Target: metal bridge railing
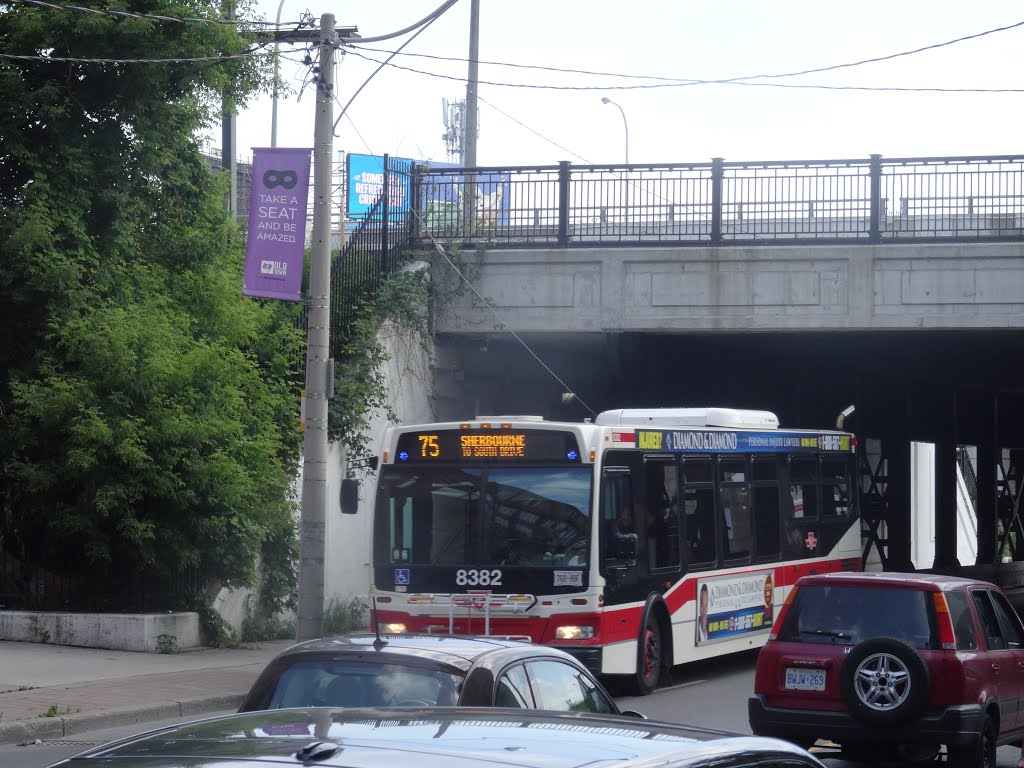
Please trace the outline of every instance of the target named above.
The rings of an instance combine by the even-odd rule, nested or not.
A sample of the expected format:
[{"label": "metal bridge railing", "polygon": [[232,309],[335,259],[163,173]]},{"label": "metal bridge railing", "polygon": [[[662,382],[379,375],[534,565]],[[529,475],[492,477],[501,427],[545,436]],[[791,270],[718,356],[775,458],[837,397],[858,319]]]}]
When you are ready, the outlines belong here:
[{"label": "metal bridge railing", "polygon": [[416,212],[418,240],[458,240],[508,246],[550,245],[565,247],[644,244],[707,245],[788,244],[815,242],[878,243],[937,241],[1024,240],[1024,156],[1010,156],[884,159],[874,155],[863,159],[767,162],[726,162],[650,165],[579,166],[564,162],[554,166],[455,168],[415,168],[417,191],[411,203]]},{"label": "metal bridge railing", "polygon": [[[330,274],[330,305],[331,355],[337,358],[343,357],[340,350],[346,341],[363,302],[375,298],[384,278],[400,269],[412,245],[412,230],[413,214],[407,203],[395,204],[388,190],[391,185],[409,184],[408,171],[403,168],[400,161],[391,162],[386,157],[388,170],[385,174],[384,192],[353,232],[346,234],[343,249],[332,258]],[[309,310],[304,308],[297,323],[298,328],[306,328]]]}]

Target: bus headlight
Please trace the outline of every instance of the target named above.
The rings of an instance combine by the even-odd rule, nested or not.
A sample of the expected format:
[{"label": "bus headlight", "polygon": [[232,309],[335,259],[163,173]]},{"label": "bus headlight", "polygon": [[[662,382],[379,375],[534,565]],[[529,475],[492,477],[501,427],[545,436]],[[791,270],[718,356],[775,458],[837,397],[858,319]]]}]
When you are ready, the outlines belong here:
[{"label": "bus headlight", "polygon": [[557,627],[555,631],[555,639],[564,640],[586,640],[594,638],[594,627],[588,626],[567,625]]},{"label": "bus headlight", "polygon": [[380,625],[381,632],[385,634],[402,634],[406,632],[406,625],[403,623],[385,623]]}]

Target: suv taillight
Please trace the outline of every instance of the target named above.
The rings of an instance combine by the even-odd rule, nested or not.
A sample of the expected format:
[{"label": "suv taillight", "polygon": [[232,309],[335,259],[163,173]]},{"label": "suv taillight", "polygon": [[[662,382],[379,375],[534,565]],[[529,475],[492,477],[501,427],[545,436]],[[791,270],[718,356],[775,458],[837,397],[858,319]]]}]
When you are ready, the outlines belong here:
[{"label": "suv taillight", "polygon": [[772,626],[768,639],[770,641],[776,640],[785,620],[791,605],[798,591],[798,587],[794,585],[791,589],[778,615],[777,619]]},{"label": "suv taillight", "polygon": [[952,621],[949,612],[948,606],[943,593],[939,592],[933,592],[933,602],[935,610],[938,628],[940,647],[946,650],[956,650],[956,641]]}]

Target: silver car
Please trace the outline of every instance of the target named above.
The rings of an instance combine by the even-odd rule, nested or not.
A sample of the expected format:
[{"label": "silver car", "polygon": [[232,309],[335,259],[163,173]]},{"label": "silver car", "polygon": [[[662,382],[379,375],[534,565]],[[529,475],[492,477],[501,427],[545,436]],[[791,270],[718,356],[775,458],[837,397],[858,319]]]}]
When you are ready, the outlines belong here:
[{"label": "silver car", "polygon": [[544,768],[748,768],[759,765],[774,768],[824,768],[816,758],[789,742],[615,716],[498,708],[460,708],[332,709],[327,707],[271,710],[230,715],[162,729],[96,748],[55,764],[67,768],[265,768],[312,765],[351,768]]}]

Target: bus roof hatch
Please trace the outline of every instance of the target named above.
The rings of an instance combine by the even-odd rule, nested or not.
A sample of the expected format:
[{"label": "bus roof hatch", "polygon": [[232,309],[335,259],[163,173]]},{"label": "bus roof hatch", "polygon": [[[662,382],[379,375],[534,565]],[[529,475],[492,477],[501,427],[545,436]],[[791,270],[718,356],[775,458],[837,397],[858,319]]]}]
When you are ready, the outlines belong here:
[{"label": "bus roof hatch", "polygon": [[478,415],[471,421],[478,422],[510,422],[519,421],[540,422],[544,421],[543,416],[537,415]]},{"label": "bus roof hatch", "polygon": [[597,416],[595,423],[599,425],[614,426],[711,427],[722,427],[738,429],[777,429],[779,425],[778,417],[774,413],[766,411],[713,407],[706,408],[673,408],[623,409],[604,411]]}]

